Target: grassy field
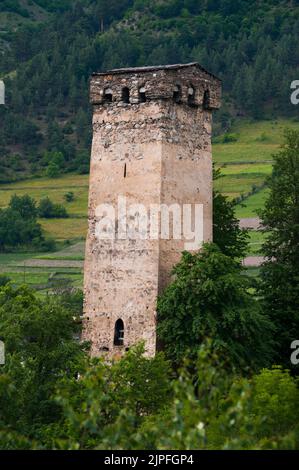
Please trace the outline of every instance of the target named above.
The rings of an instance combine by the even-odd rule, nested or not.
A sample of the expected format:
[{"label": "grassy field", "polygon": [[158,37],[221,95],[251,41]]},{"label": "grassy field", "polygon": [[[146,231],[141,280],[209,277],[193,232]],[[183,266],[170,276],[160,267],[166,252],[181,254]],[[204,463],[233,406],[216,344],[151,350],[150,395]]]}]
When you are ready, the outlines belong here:
[{"label": "grassy field", "polygon": [[213,146],[213,156],[216,163],[220,165],[233,163],[264,162],[271,161],[273,153],[283,141],[283,135],[285,128],[299,129],[299,122],[281,119],[274,121],[241,121],[233,126],[230,133],[236,134],[238,141],[226,144],[216,143]]},{"label": "grassy field", "polygon": [[87,232],[87,217],[80,219],[75,218],[61,219],[40,219],[39,221],[44,229],[47,236],[55,238],[59,240],[71,240],[81,238],[85,239]]},{"label": "grassy field", "polygon": [[[279,120],[275,121],[264,121],[258,122],[242,121],[235,125],[231,131],[237,139],[237,141],[228,143],[213,143],[213,158],[217,168],[220,168],[223,176],[215,183],[215,187],[232,199],[238,198],[241,194],[246,195],[255,187],[262,188],[266,177],[271,174],[272,168],[272,156],[279,148],[283,141],[283,133],[286,128],[299,129],[299,122],[284,120]],[[246,198],[245,202],[237,207],[237,214],[239,218],[250,217],[257,217],[256,211],[264,206],[263,205],[267,192],[263,187],[258,193]]]},{"label": "grassy field", "polygon": [[[68,212],[74,216],[86,216],[86,212],[88,196],[89,175],[69,175],[69,174],[59,178],[41,178],[33,180],[23,181],[11,184],[0,184],[0,207],[6,207],[12,194],[22,195],[28,194],[38,201],[47,196],[56,203],[60,203],[66,205]],[[71,191],[75,194],[75,200],[67,204],[64,199],[64,195]]]},{"label": "grassy field", "polygon": [[261,255],[262,244],[263,244],[265,240],[265,236],[264,232],[251,230],[250,232],[249,230],[249,250],[248,255],[251,256],[257,256]]},{"label": "grassy field", "polygon": [[[6,207],[12,195],[16,194],[20,196],[28,194],[37,201],[47,196],[55,203],[63,204],[71,217],[62,221],[61,219],[41,219],[39,220],[47,236],[60,240],[69,240],[86,237],[87,229],[87,214],[88,192],[88,175],[66,175],[62,177],[50,179],[44,178],[19,182],[17,183],[0,185],[0,208]],[[75,197],[73,202],[67,203],[64,198],[65,194],[72,191]]]},{"label": "grassy field", "polygon": [[267,193],[268,191],[266,188],[251,196],[247,199],[241,204],[237,205],[236,210],[236,216],[239,218],[245,218],[258,217],[258,211],[264,207],[264,204],[267,197]]},{"label": "grassy field", "polygon": [[[38,291],[39,295],[45,295],[52,290],[70,286],[81,289],[83,278],[84,242],[79,242],[71,245],[65,245],[62,249],[55,253],[43,253],[39,254],[35,253],[18,253],[0,254],[0,275],[3,274],[10,278],[11,282],[16,286],[26,284]],[[76,263],[76,267],[71,265]]]},{"label": "grassy field", "polygon": [[[71,285],[77,287],[82,287],[84,252],[84,242],[87,231],[88,175],[65,175],[56,179],[43,178],[8,184],[0,185],[0,208],[5,208],[13,194],[21,195],[28,194],[38,201],[42,198],[48,196],[53,202],[65,205],[70,217],[66,219],[40,219],[41,224],[47,236],[59,241],[60,249],[55,253],[0,254],[0,274],[6,274],[15,285],[26,283],[38,290],[40,296],[55,288],[64,285]],[[216,183],[216,187],[231,198],[236,198],[242,194],[246,195],[251,191],[253,186],[262,187],[267,176],[271,174],[272,166],[272,156],[277,150],[283,141],[283,132],[286,127],[299,128],[298,122],[280,120],[276,121],[250,122],[244,121],[234,126],[231,132],[237,136],[237,141],[225,144],[221,143],[213,143],[213,156],[216,167],[221,168],[222,177]],[[268,189],[264,188],[253,195],[245,198],[242,204],[237,205],[236,215],[240,218],[257,217],[257,210],[263,208]],[[258,255],[263,241],[263,233],[251,230],[248,255]],[[76,199],[68,204],[65,200],[64,195],[72,191]],[[256,270],[252,268],[252,275],[256,275]]]}]

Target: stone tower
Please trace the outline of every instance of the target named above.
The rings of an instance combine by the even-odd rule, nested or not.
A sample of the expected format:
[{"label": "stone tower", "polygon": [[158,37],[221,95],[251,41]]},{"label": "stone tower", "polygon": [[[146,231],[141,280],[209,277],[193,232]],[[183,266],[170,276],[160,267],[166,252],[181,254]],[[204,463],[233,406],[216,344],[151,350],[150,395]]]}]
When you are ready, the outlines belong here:
[{"label": "stone tower", "polygon": [[[93,106],[93,138],[90,175],[89,206],[89,227],[86,248],[84,287],[85,291],[84,329],[83,338],[92,342],[91,355],[106,354],[108,358],[117,357],[137,342],[144,341],[146,354],[152,357],[156,349],[156,303],[158,294],[169,281],[172,267],[178,262],[187,240],[171,237],[174,222],[170,212],[170,236],[156,237],[143,235],[134,238],[118,232],[120,225],[126,228],[138,225],[145,214],[137,208],[141,205],[148,212],[152,206],[165,207],[200,204],[203,209],[203,241],[212,240],[212,166],[211,143],[212,110],[220,108],[221,82],[196,63],[177,65],[121,69],[93,75],[91,81],[91,102]],[[107,239],[97,232],[104,216],[111,217],[114,211],[117,221],[106,226]],[[126,213],[120,207],[120,202],[134,208]],[[103,213],[103,205],[109,205],[107,212]]]}]

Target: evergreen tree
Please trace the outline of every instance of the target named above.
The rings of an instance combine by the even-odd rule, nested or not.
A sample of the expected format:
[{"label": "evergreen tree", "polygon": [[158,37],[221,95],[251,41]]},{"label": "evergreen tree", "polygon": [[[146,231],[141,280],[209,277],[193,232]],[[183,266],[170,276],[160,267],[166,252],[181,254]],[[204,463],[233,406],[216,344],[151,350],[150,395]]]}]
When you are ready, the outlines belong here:
[{"label": "evergreen tree", "polygon": [[[218,191],[214,189],[213,194],[213,240],[225,255],[237,258],[244,258],[245,256],[248,245],[247,238],[248,240],[248,231],[239,228],[239,220],[235,217],[234,208],[234,202],[230,201]],[[220,170],[214,170],[214,181],[221,177]]]},{"label": "evergreen tree", "polygon": [[273,173],[268,180],[269,194],[265,204],[265,208],[261,211],[260,215],[267,234],[267,238],[263,248],[267,261],[262,268],[261,275],[262,279],[261,290],[265,310],[272,320],[276,328],[275,338],[278,346],[278,361],[290,367],[291,342],[298,339],[299,325],[299,131],[288,130],[285,135],[286,141],[279,153],[273,156],[274,160]]},{"label": "evergreen tree", "polygon": [[189,354],[194,358],[206,337],[213,338],[215,346],[227,360],[230,366],[234,365],[239,368],[261,367],[267,365],[272,356],[272,325],[268,317],[262,313],[259,304],[250,290],[252,282],[244,273],[239,263],[221,252],[216,245],[211,244],[205,246],[201,252],[194,254],[185,252],[180,262],[173,270],[175,279],[165,290],[158,302],[158,335],[164,347],[168,357],[177,364]]}]

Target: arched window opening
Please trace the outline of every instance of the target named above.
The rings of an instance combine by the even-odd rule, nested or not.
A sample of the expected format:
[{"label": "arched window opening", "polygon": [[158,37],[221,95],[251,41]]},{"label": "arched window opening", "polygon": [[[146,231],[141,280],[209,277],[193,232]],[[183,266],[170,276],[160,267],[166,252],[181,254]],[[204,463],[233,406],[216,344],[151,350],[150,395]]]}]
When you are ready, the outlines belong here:
[{"label": "arched window opening", "polygon": [[118,319],[115,324],[114,339],[114,345],[117,346],[123,346],[124,342],[124,324],[122,320],[120,319]]},{"label": "arched window opening", "polygon": [[147,101],[146,96],[145,88],[143,87],[142,86],[139,90],[139,102],[143,103]]},{"label": "arched window opening", "polygon": [[129,104],[130,102],[130,91],[128,87],[126,87],[122,89],[122,101],[125,103]]},{"label": "arched window opening", "polygon": [[207,90],[204,92],[203,103],[203,109],[210,109],[210,94],[209,90]]},{"label": "arched window opening", "polygon": [[179,103],[181,102],[182,92],[181,87],[180,85],[176,85],[174,88],[173,95],[173,101],[177,103]]},{"label": "arched window opening", "polygon": [[113,94],[111,89],[106,89],[104,92],[104,101],[108,103],[111,103],[113,98]]},{"label": "arched window opening", "polygon": [[195,90],[193,86],[191,85],[188,89],[188,105],[193,106],[195,102]]}]

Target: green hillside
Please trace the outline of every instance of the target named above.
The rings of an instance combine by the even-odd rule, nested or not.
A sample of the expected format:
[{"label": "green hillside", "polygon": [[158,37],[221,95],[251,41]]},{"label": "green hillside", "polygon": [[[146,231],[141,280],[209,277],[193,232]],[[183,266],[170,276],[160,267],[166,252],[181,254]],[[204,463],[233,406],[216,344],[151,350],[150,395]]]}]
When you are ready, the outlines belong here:
[{"label": "green hillside", "polygon": [[[92,71],[120,67],[197,61],[223,80],[223,107],[214,117],[213,153],[216,166],[221,168],[222,176],[215,186],[230,198],[238,201],[237,217],[255,217],[257,208],[262,207],[267,190],[264,183],[272,168],[271,157],[282,141],[283,128],[287,127],[299,128],[298,107],[290,104],[290,83],[299,77],[298,33],[299,29],[299,0],[275,0],[159,0],[2,0],[0,7],[0,78],[4,79],[6,87],[6,106],[0,106],[0,208],[7,207],[12,194],[23,195],[28,194],[37,201],[47,196],[54,202],[65,206],[69,215],[67,219],[39,219],[45,235],[58,241],[57,253],[1,255],[0,266],[18,284],[24,279],[36,286],[36,276],[41,278],[40,287],[58,271],[61,275],[81,276],[82,267],[67,264],[82,263],[87,225],[88,178],[91,136],[91,110],[88,100],[89,78]],[[260,234],[253,232],[250,253],[255,253],[261,242]],[[74,192],[74,201],[66,203],[64,196],[69,192]],[[50,264],[59,257],[56,268]],[[43,258],[32,262],[37,257]]]},{"label": "green hillside", "polygon": [[[299,129],[299,122],[288,120],[277,120],[275,121],[262,121],[256,122],[240,121],[232,127],[231,133],[237,141],[226,143],[218,143],[225,139],[226,134],[219,136],[213,144],[213,159],[216,167],[221,169],[222,177],[215,182],[215,187],[231,199],[244,198],[237,207],[237,214],[239,218],[246,217],[256,217],[256,210],[262,207],[266,191],[264,184],[266,178],[272,171],[272,155],[279,147],[283,141],[283,132],[286,127]],[[61,223],[61,220],[45,219],[40,221],[47,234],[58,240],[71,240],[80,237],[85,237],[87,224],[88,175],[67,174],[61,177],[53,178],[44,177],[8,184],[0,184],[0,208],[6,207],[13,193],[21,196],[28,194],[38,201],[48,195],[53,202],[65,205],[70,216]],[[66,193],[71,191],[75,193],[75,200],[66,204],[64,197]],[[257,192],[251,195],[250,194],[255,187]]]},{"label": "green hillside", "polygon": [[229,135],[233,137],[234,142],[223,143],[227,135],[214,139],[213,150],[213,157],[217,167],[221,168],[221,172],[223,177],[216,181],[216,188],[226,195],[231,199],[236,199],[240,201],[237,211],[238,217],[256,217],[256,211],[262,207],[266,191],[264,184],[266,177],[272,172],[272,155],[283,141],[283,136],[285,128],[299,129],[299,121],[295,120],[278,119],[274,120],[253,122],[241,120],[235,123]]},{"label": "green hillside", "polygon": [[[298,129],[299,123],[285,120],[276,120],[278,121],[240,122],[231,129],[237,141],[228,143],[213,143],[213,157],[216,167],[220,168],[222,176],[216,183],[216,188],[229,197],[235,199],[242,195],[247,196],[254,186],[258,189],[263,186],[265,179],[272,171],[271,156],[276,151],[283,140],[283,132],[286,127]],[[80,221],[87,217],[88,175],[76,175],[72,174],[57,178],[41,178],[10,184],[1,184],[0,189],[0,207],[6,207],[13,194],[21,195],[28,194],[38,201],[48,195],[56,203],[65,204],[64,195],[69,191],[75,191],[75,200],[67,204],[67,209],[71,217],[65,221],[65,234],[61,233],[64,229],[58,220],[55,228],[55,222],[46,221],[42,222],[47,232],[59,239],[74,238],[78,236],[84,236],[86,226]],[[238,217],[255,217],[255,212],[260,206],[265,189],[261,189],[258,193],[248,197],[244,202],[244,207],[238,205]],[[77,221],[72,230],[72,218]],[[215,140],[223,140],[225,134]],[[256,201],[253,205],[250,201]]]},{"label": "green hillside", "polygon": [[38,26],[52,20],[57,12],[62,12],[71,7],[71,0],[65,0],[51,1],[47,0],[1,0],[0,7],[0,51],[8,53],[10,44],[14,42],[21,29],[31,28],[31,32]]},{"label": "green hillside", "polygon": [[[59,1],[43,0],[6,0],[0,4],[0,40],[3,48],[0,57],[0,75],[6,82],[7,106],[0,109],[0,182],[6,183],[34,176],[43,176],[49,171],[87,173],[91,132],[90,126],[91,112],[88,102],[88,79],[93,71],[115,67],[197,61],[223,79],[224,99],[222,110],[215,116],[215,136],[229,130],[240,117],[255,119],[276,119],[284,116],[295,117],[298,111],[290,102],[290,82],[298,78],[299,51],[298,47],[299,1],[217,0],[104,0]],[[237,160],[244,155],[231,155],[231,159]]]},{"label": "green hillside", "polygon": [[[148,463],[175,465],[200,461],[203,451],[236,450],[262,450],[253,460],[286,461],[285,453],[264,456],[263,450],[299,450],[299,341],[299,106],[293,105],[291,82],[299,80],[299,0],[0,0],[0,336],[0,450],[106,450],[99,456],[105,464],[138,465],[140,450]],[[214,243],[205,243],[200,251],[183,253],[166,287],[155,298],[154,271],[145,265],[143,277],[139,272],[145,253],[135,250],[138,280],[128,263],[114,257],[117,250],[91,251],[98,262],[108,253],[110,265],[91,272],[86,292],[82,293],[88,220],[88,199],[93,110],[89,102],[89,82],[92,72],[118,68],[197,62],[223,81],[222,108],[213,114],[213,219]],[[164,256],[156,270],[167,274],[169,262]],[[162,455],[161,450],[174,449],[176,455]],[[9,465],[15,454],[9,451],[7,459]],[[23,463],[29,453],[20,454]]]},{"label": "green hillside", "polygon": [[[82,286],[83,273],[84,245],[87,229],[88,175],[67,174],[57,178],[38,178],[7,184],[0,185],[0,209],[6,207],[14,194],[21,196],[28,194],[37,201],[47,196],[55,203],[64,204],[70,217],[63,219],[39,219],[46,236],[58,241],[57,251],[53,253],[26,253],[0,254],[0,273],[5,274],[17,284],[27,283],[39,289],[42,295],[55,286],[55,279],[58,279],[57,284],[61,283],[61,279],[76,286]],[[232,134],[237,141],[225,143],[213,143],[213,156],[216,167],[221,169],[222,176],[215,184],[216,188],[231,198],[237,198],[243,195],[243,199],[237,206],[237,214],[238,218],[257,217],[256,211],[263,207],[267,190],[264,186],[265,179],[270,173],[272,168],[271,157],[283,141],[283,131],[286,127],[299,129],[299,123],[285,120],[255,122],[245,121],[239,121],[232,129]],[[258,255],[264,238],[261,233],[252,230],[250,237],[250,242],[248,255]],[[74,200],[70,202],[65,202],[65,194],[69,192],[74,192]],[[222,141],[227,137],[225,133],[215,140]],[[252,191],[253,186],[257,191]]]}]

